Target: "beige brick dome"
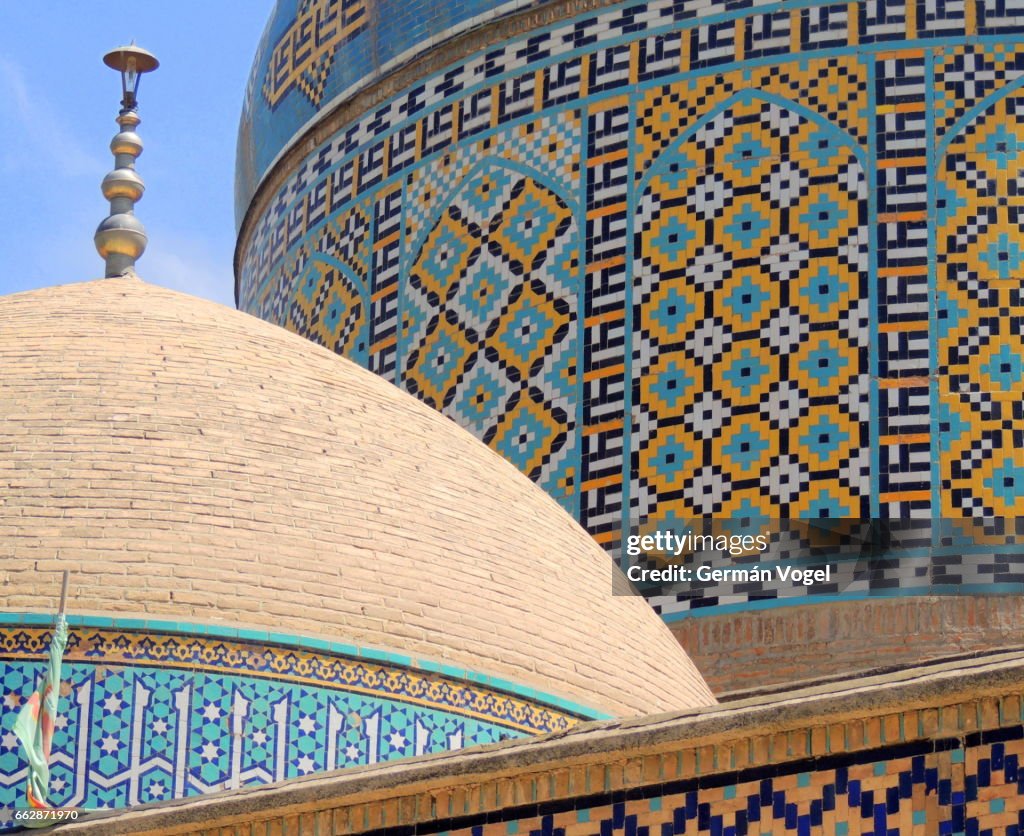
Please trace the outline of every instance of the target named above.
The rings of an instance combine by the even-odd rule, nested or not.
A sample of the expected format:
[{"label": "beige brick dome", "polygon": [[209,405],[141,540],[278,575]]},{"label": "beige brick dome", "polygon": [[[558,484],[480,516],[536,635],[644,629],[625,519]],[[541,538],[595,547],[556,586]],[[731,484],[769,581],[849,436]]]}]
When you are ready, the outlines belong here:
[{"label": "beige brick dome", "polygon": [[374,374],[255,317],[132,279],[110,279],[0,297],[0,611],[53,611],[56,569],[70,568],[72,613],[256,628],[377,648],[499,677],[618,716],[714,703],[701,676],[654,612],[639,598],[611,595],[613,568],[609,557],[548,496],[468,433]]}]

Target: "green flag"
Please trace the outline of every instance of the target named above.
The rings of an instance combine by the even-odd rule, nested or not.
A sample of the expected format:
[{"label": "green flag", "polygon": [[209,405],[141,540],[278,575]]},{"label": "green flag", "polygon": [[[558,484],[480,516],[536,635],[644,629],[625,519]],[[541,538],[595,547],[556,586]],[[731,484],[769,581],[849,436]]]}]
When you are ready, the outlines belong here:
[{"label": "green flag", "polygon": [[28,763],[27,795],[27,806],[34,809],[48,809],[47,799],[50,776],[49,764],[54,725],[58,707],[62,658],[68,641],[68,631],[66,619],[62,613],[58,618],[49,649],[48,668],[39,687],[22,708],[13,726],[14,733],[20,741]]}]

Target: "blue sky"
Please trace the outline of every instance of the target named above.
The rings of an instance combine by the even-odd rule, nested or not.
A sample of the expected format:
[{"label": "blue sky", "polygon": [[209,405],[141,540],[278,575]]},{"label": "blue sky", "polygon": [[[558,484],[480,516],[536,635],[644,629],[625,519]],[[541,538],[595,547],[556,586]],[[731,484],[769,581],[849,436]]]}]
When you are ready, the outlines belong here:
[{"label": "blue sky", "polygon": [[0,294],[101,277],[104,268],[92,244],[92,234],[109,209],[98,188],[113,161],[107,146],[117,129],[120,77],[101,63],[104,52],[133,39],[161,59],[160,70],[143,78],[139,96],[145,149],[137,165],[148,190],[136,209],[149,234],[149,246],[137,268],[145,280],[233,305],[233,177],[236,133],[245,84],[258,41],[273,4],[272,0],[149,0],[111,3],[98,0],[61,0],[40,4],[0,0]]}]

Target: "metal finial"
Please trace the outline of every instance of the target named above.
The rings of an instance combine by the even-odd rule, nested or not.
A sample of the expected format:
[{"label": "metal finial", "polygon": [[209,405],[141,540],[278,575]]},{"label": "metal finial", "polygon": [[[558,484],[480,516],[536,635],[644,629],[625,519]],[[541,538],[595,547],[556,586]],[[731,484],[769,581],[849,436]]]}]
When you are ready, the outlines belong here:
[{"label": "metal finial", "polygon": [[122,130],[111,141],[110,148],[115,158],[115,168],[103,178],[101,187],[103,194],[110,202],[110,214],[97,228],[94,239],[97,250],[106,263],[105,277],[115,277],[134,271],[135,262],[144,252],[148,241],[144,227],[134,214],[134,205],[143,195],[145,188],[144,183],[135,170],[135,160],[142,153],[143,144],[135,129],[141,121],[137,113],[137,94],[141,75],[156,69],[160,64],[151,53],[132,44],[115,49],[105,55],[103,60],[106,65],[120,72],[122,79],[122,108],[116,120]]}]

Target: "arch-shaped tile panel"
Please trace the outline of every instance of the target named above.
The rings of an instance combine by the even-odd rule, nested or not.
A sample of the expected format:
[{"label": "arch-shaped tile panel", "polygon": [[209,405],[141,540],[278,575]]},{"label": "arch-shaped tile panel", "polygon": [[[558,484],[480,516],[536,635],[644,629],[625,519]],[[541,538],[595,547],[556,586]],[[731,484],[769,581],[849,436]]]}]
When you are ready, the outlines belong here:
[{"label": "arch-shaped tile panel", "polygon": [[634,237],[633,383],[632,510],[635,516],[656,519],[756,515],[774,518],[813,516],[856,517],[869,515],[869,423],[867,395],[869,373],[867,184],[860,154],[852,140],[816,114],[772,96],[745,92],[699,120],[653,164],[638,200]]},{"label": "arch-shaped tile panel", "polygon": [[335,259],[316,254],[309,259],[297,282],[297,291],[288,310],[286,328],[336,352],[365,365],[368,347],[367,298],[365,289],[350,269]]}]

